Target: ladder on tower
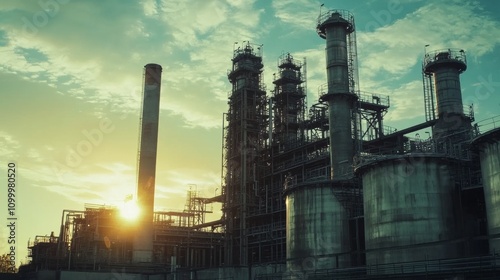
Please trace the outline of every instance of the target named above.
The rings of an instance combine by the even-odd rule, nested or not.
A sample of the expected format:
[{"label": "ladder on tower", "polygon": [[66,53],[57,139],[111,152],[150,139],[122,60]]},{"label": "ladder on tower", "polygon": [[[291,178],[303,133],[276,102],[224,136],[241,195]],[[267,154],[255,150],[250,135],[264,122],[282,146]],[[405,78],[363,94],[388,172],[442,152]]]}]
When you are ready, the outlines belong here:
[{"label": "ladder on tower", "polygon": [[[350,93],[357,95],[359,99],[360,93],[359,80],[358,67],[357,46],[356,33],[353,19],[349,17],[349,21],[353,24],[353,31],[347,35],[347,47],[348,71],[349,89]],[[355,142],[354,148],[356,153],[362,151],[362,138],[361,115],[360,111],[361,109],[360,104],[358,99],[352,111],[351,120],[351,135]]]},{"label": "ladder on tower", "polygon": [[[359,95],[359,79],[358,68],[357,53],[356,32],[354,31],[347,35],[347,45],[348,71],[349,87],[350,93],[354,94]],[[353,20],[351,24],[354,24]]]},{"label": "ladder on tower", "polygon": [[434,95],[434,89],[433,78],[432,73],[426,73],[422,70],[423,85],[424,97],[425,117],[427,122],[428,121],[435,120],[436,118],[435,112]]}]

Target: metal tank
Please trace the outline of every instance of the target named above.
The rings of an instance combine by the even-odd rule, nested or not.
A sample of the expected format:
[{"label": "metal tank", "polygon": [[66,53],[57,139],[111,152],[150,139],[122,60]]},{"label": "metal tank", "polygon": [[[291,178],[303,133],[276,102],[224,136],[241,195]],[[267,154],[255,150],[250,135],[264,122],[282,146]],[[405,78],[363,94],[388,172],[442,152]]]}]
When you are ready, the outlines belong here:
[{"label": "metal tank", "polygon": [[488,227],[490,253],[497,254],[500,252],[500,128],[496,128],[480,136],[473,140],[471,145],[473,149],[479,151],[484,194]]},{"label": "metal tank", "polygon": [[159,113],[161,78],[162,67],[157,64],[147,64],[144,68],[144,82],[140,144],[138,168],[137,202],[140,209],[140,214],[138,220],[138,225],[134,236],[132,261],[138,263],[147,263],[152,261],[153,241],[153,220],[155,185],[155,180],[157,149]]},{"label": "metal tank", "polygon": [[286,190],[285,194],[286,210],[286,233],[287,271],[290,273],[298,273],[302,274],[318,270],[347,267],[349,263],[349,255],[346,254],[349,250],[347,219],[347,214],[345,208],[339,200],[331,186],[331,182],[327,181],[290,186]]},{"label": "metal tank", "polygon": [[459,245],[455,242],[460,231],[459,217],[455,214],[459,203],[459,191],[455,184],[453,176],[453,168],[454,160],[449,158],[430,155],[411,154],[403,156],[389,156],[360,166],[356,171],[362,178],[363,188],[366,258],[366,265],[376,271],[376,265],[459,257],[460,252]]}]

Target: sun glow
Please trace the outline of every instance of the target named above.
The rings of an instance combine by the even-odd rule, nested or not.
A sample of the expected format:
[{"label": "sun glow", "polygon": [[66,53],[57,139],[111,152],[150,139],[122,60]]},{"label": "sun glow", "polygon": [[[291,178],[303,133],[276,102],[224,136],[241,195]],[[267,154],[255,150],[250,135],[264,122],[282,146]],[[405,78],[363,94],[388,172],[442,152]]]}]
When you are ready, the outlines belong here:
[{"label": "sun glow", "polygon": [[119,208],[122,217],[127,220],[132,221],[136,220],[139,216],[140,212],[140,209],[134,200],[129,200],[122,203]]}]

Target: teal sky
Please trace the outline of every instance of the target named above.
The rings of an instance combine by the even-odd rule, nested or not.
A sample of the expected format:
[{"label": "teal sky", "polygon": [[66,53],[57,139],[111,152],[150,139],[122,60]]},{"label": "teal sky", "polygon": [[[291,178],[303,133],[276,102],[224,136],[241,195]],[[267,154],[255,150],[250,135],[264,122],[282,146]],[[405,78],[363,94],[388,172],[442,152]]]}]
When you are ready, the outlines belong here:
[{"label": "teal sky", "polygon": [[[183,209],[188,185],[195,185],[202,196],[212,196],[216,191],[220,193],[222,114],[227,111],[227,97],[231,88],[227,78],[227,71],[231,66],[232,50],[246,40],[263,46],[265,83],[271,90],[278,57],[288,51],[297,59],[307,58],[308,104],[316,103],[319,86],[326,83],[324,41],[316,34],[315,27],[321,2],[306,0],[145,0],[141,1],[55,0],[26,1],[1,0],[0,8],[0,178],[6,178],[7,163],[14,161],[18,167],[18,260],[25,261],[27,241],[36,235],[57,234],[63,209],[82,210],[85,203],[118,204],[129,194],[135,194],[137,156],[143,65],[158,62],[163,68],[155,208],[159,210]],[[401,129],[424,121],[421,64],[425,44],[428,51],[445,48],[465,49],[469,68],[461,76],[464,105],[473,103],[477,121],[497,116],[500,110],[500,75],[498,71],[500,52],[500,1],[441,0],[435,1],[402,0],[396,1],[372,0],[368,1],[324,1],[324,9],[347,9],[353,13],[356,20],[360,90],[391,96],[391,107],[384,124]],[[0,252],[7,252],[6,227],[0,227]],[[0,190],[0,206],[6,203],[6,179]],[[7,210],[2,207],[0,220],[6,222]],[[215,209],[215,217],[220,216],[220,209]]]}]

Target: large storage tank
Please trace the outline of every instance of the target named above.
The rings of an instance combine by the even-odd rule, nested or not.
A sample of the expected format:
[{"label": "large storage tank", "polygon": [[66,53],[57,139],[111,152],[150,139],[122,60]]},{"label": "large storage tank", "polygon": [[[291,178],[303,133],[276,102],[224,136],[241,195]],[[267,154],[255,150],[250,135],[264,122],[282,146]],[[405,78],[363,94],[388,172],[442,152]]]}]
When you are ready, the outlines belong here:
[{"label": "large storage tank", "polygon": [[293,187],[287,189],[285,194],[286,204],[286,229],[287,271],[291,273],[297,272],[304,273],[317,270],[346,267],[349,263],[349,256],[346,254],[349,249],[347,226],[347,214],[345,209],[334,192],[331,181],[311,183]]},{"label": "large storage tank", "polygon": [[490,237],[490,253],[498,254],[500,251],[500,173],[500,128],[496,128],[474,139],[471,146],[475,149],[479,151],[482,177],[488,225],[488,233]]},{"label": "large storage tank", "polygon": [[459,246],[456,240],[460,231],[459,215],[456,214],[459,204],[459,193],[453,177],[453,160],[445,157],[419,154],[387,157],[361,166],[356,171],[362,176],[364,209],[366,262],[369,267],[373,265],[459,257]]}]

